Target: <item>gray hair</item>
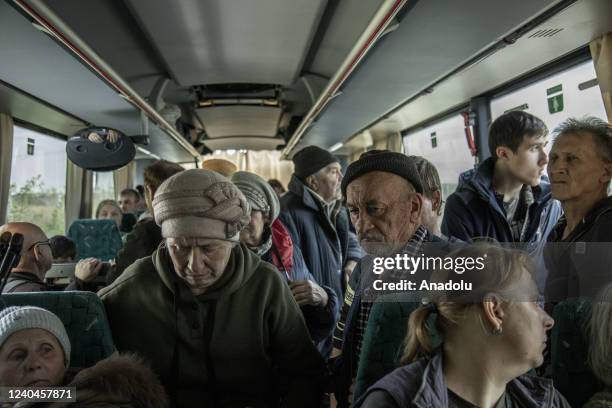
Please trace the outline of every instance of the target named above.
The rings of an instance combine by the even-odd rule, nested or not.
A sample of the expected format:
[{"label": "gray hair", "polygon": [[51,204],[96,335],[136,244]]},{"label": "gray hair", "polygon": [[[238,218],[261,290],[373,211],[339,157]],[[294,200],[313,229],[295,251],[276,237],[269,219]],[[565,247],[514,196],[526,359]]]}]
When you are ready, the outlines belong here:
[{"label": "gray hair", "polygon": [[589,362],[595,375],[608,387],[612,386],[612,345],[610,341],[612,337],[612,283],[604,287],[599,293],[593,303],[590,325],[590,335]]},{"label": "gray hair", "polygon": [[570,134],[588,133],[592,134],[597,147],[598,153],[603,160],[608,163],[612,163],[612,125],[605,121],[596,117],[590,116],[586,116],[581,118],[569,118],[560,124],[554,131],[555,139],[563,135]]}]

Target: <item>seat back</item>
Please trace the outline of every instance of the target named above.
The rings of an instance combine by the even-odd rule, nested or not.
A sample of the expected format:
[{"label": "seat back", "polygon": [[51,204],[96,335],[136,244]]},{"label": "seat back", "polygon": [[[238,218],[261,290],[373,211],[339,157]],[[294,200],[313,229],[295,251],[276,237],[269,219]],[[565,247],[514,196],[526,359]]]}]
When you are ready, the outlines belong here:
[{"label": "seat back", "polygon": [[113,220],[103,219],[81,219],[73,221],[68,230],[67,236],[75,242],[77,250],[77,260],[92,257],[107,261],[115,258],[117,253],[122,246],[122,240],[117,225]]},{"label": "seat back", "polygon": [[0,297],[0,308],[11,306],[35,306],[43,308],[52,312],[58,316],[64,324],[71,342],[71,367],[86,368],[111,355],[115,349],[103,304],[96,294],[91,292],[76,292],[45,292],[17,293],[5,294]]},{"label": "seat back", "polygon": [[[415,299],[406,301],[406,297],[388,295],[380,298],[371,308],[366,329],[363,337],[355,386],[353,401],[357,401],[366,392],[369,387],[399,366],[399,362],[403,352],[409,317],[412,312],[423,304]],[[438,341],[435,335],[433,341]]]},{"label": "seat back", "polygon": [[600,387],[597,380],[588,364],[589,341],[588,328],[591,312],[591,301],[572,299],[561,302],[556,305],[553,312],[553,317],[555,321],[551,335],[551,362],[552,374],[555,387],[560,391],[572,406],[582,406]]}]

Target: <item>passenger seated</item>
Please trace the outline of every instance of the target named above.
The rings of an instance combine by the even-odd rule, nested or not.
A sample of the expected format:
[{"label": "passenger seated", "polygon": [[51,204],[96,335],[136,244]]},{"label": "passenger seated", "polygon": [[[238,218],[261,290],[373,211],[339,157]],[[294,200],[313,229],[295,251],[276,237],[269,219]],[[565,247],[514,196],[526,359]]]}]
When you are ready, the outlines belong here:
[{"label": "passenger seated", "polygon": [[53,257],[53,263],[67,263],[74,262],[76,255],[76,246],[73,240],[65,236],[61,235],[57,235],[49,238],[52,253]]},{"label": "passenger seated", "polygon": [[312,338],[318,346],[319,350],[323,351],[321,342],[330,337],[336,322],[339,309],[339,301],[332,288],[319,286],[314,280],[306,265],[299,248],[294,246],[288,231],[277,218],[280,210],[280,204],[277,196],[273,189],[264,179],[253,173],[240,171],[234,174],[231,180],[245,196],[251,207],[251,221],[240,233],[240,241],[264,260],[275,265],[281,273],[291,289],[294,298],[300,307]]},{"label": "passenger seated", "polygon": [[138,210],[138,204],[140,200],[140,194],[135,190],[130,188],[126,188],[120,192],[120,195],[118,200],[118,204],[122,212],[123,213],[136,214]]},{"label": "passenger seated", "polygon": [[[485,264],[482,270],[475,268],[461,275],[462,280],[473,285],[470,290],[432,291],[428,294],[430,302],[413,311],[409,319],[403,366],[384,377],[369,389],[360,408],[437,407],[569,407],[567,401],[553,386],[552,381],[524,374],[543,363],[548,329],[552,328],[554,321],[538,304],[539,291],[532,276],[533,266],[525,253],[481,243],[462,248],[451,254],[450,258],[479,260]],[[457,277],[454,270],[435,271],[429,282],[445,283]],[[441,343],[438,347],[434,341],[434,334],[441,335]]]},{"label": "passenger seated", "polygon": [[[75,374],[69,370],[71,346],[68,335],[60,319],[54,314],[44,309],[32,306],[13,307],[0,310],[0,387],[42,387],[47,388],[61,386],[76,388],[76,398],[79,407],[142,407],[161,408],[169,406],[164,390],[152,370],[134,355],[113,356]],[[69,407],[70,403],[59,405],[21,402],[18,407],[64,406]]]},{"label": "passenger seated", "polygon": [[318,406],[321,398],[324,361],[312,343],[300,311],[283,279],[273,266],[263,261],[239,241],[239,233],[250,220],[250,208],[242,193],[228,179],[213,171],[194,169],[175,174],[160,185],[153,201],[154,215],[166,241],[151,256],[141,259],[128,268],[113,284],[98,292],[106,308],[116,347],[121,351],[135,351],[151,361],[176,407],[261,407],[278,405],[297,408]]},{"label": "passenger seated", "polygon": [[[5,232],[18,233],[23,234],[23,243],[19,263],[11,271],[2,293],[25,292],[35,292],[53,290],[57,289],[44,282],[45,275],[51,268],[53,261],[53,256],[51,248],[51,242],[40,228],[34,224],[22,222],[12,222],[4,225],[0,227],[0,234]],[[82,280],[89,279],[93,269],[98,268],[99,261],[89,258],[78,263],[75,268],[75,277]],[[66,290],[73,290],[77,288],[73,286],[69,286]]]},{"label": "passenger seated", "polygon": [[583,408],[604,408],[612,406],[612,284],[608,284],[598,295],[593,303],[591,316],[590,333],[589,362],[594,374],[601,382],[603,389],[592,397]]},{"label": "passenger seated", "polygon": [[95,217],[97,219],[110,219],[115,221],[119,229],[121,228],[122,220],[122,211],[118,204],[113,200],[109,199],[105,199],[100,202],[96,210]]},{"label": "passenger seated", "polygon": [[612,125],[594,117],[587,117],[582,119],[571,118],[562,123],[555,131],[557,135],[552,146],[548,168],[548,173],[551,180],[552,196],[561,202],[564,214],[551,234],[545,252],[545,262],[550,273],[546,285],[546,300],[553,303],[576,297],[593,297],[603,286],[612,281],[612,273],[609,266],[612,261],[612,197],[608,197],[608,191],[612,177]]}]

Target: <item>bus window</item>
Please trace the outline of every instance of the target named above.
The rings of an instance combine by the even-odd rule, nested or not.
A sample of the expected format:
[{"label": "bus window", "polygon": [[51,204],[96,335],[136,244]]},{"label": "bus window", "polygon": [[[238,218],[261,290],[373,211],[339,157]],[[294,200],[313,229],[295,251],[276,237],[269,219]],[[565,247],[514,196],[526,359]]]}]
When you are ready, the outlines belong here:
[{"label": "bus window", "polygon": [[[537,116],[545,122],[551,132],[564,120],[570,117],[595,116],[607,121],[606,113],[599,86],[597,86],[596,75],[592,60],[583,63],[517,90],[491,100],[491,114],[493,120],[508,110],[521,109]],[[552,147],[549,142],[548,150]]]},{"label": "bus window", "polygon": [[10,193],[8,204],[7,222],[22,221],[35,223],[41,227],[47,236],[51,236],[64,233],[66,178],[67,157],[65,149],[66,141],[22,127],[14,126],[14,134],[11,170]]},{"label": "bus window", "polygon": [[464,118],[458,114],[426,127],[405,135],[403,140],[406,154],[422,156],[434,164],[438,170],[442,186],[442,192],[444,200],[456,190],[459,173],[474,167],[475,159],[471,155],[465,136]]},{"label": "bus window", "polygon": [[93,186],[92,209],[92,216],[94,219],[96,215],[95,212],[100,201],[107,199],[116,200],[114,189],[114,185],[113,172],[93,172]]}]

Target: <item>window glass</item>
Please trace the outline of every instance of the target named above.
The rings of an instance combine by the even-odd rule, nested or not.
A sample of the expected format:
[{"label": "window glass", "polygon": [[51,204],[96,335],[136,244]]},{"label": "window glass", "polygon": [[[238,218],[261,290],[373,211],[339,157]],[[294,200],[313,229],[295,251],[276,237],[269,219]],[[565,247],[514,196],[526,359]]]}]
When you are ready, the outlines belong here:
[{"label": "window glass", "polygon": [[92,218],[96,218],[96,212],[98,204],[102,201],[107,199],[116,200],[114,192],[114,185],[113,172],[93,172],[93,179]]},{"label": "window glass", "polygon": [[456,190],[459,174],[474,167],[475,159],[471,154],[466,138],[463,117],[459,114],[408,134],[403,139],[406,155],[412,155],[423,156],[433,164],[438,170],[442,186],[442,192],[444,200]]},{"label": "window glass", "polygon": [[14,133],[11,169],[10,194],[8,202],[7,221],[11,222],[19,221],[30,222],[40,226],[49,237],[59,234],[64,234],[66,178],[67,159],[65,141],[61,139],[43,134],[39,132],[15,125]]},{"label": "window glass", "polygon": [[[524,110],[540,118],[545,122],[551,133],[562,121],[570,117],[595,116],[607,121],[605,109],[599,87],[596,81],[596,75],[592,60],[578,65],[503,96],[491,100],[491,114],[493,120],[509,110],[518,109]],[[551,146],[551,142],[547,147],[549,152]]]}]

